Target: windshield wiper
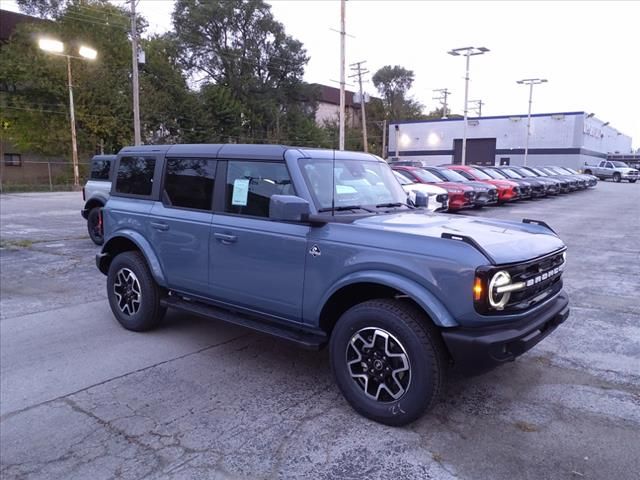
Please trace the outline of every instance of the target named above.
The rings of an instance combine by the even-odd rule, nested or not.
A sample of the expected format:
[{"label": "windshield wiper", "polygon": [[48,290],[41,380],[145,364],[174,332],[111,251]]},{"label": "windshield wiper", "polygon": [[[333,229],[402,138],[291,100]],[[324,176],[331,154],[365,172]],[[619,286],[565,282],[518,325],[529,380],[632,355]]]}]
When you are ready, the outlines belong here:
[{"label": "windshield wiper", "polygon": [[398,202],[392,202],[390,203],[383,203],[375,205],[376,208],[388,208],[399,207],[404,206],[411,209],[416,208],[404,203]]},{"label": "windshield wiper", "polygon": [[322,208],[318,210],[319,213],[326,212],[335,211],[358,210],[363,210],[368,212],[375,213],[375,211],[370,209],[365,208],[359,205],[352,205],[350,206],[339,206]]}]

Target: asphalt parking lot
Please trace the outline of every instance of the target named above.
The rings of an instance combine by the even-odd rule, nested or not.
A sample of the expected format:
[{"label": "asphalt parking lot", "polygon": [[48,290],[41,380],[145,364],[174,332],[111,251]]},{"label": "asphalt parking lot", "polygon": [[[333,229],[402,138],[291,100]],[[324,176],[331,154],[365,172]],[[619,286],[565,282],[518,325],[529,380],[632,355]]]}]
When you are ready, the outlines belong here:
[{"label": "asphalt parking lot", "polygon": [[508,219],[532,218],[547,221],[569,245],[565,287],[572,299],[572,316],[552,335],[515,362],[475,378],[452,377],[436,409],[409,427],[392,428],[373,423],[354,413],[341,396],[331,377],[327,352],[308,352],[234,326],[171,312],[159,330],[141,335],[124,330],[114,321],[106,300],[105,277],[94,268],[95,251],[79,213],[82,201],[79,193],[10,194],[0,196],[0,279],[2,290],[0,305],[0,473],[3,479],[213,478],[408,479],[604,479],[638,479],[640,461],[640,185],[601,182],[594,190],[466,213]]}]

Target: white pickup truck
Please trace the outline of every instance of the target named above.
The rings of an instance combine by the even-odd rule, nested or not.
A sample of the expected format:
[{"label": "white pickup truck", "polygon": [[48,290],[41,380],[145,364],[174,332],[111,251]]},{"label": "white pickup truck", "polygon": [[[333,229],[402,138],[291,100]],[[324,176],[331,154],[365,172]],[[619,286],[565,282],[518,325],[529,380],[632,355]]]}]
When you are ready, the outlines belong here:
[{"label": "white pickup truck", "polygon": [[111,189],[112,172],[114,161],[117,155],[96,155],[91,160],[91,169],[89,178],[82,191],[83,195],[84,207],[81,211],[81,215],[87,220],[87,226],[89,235],[91,239],[96,245],[103,245],[103,234],[101,209],[106,203],[109,197]]},{"label": "white pickup truck", "polygon": [[597,177],[601,180],[611,179],[616,182],[621,182],[622,180],[626,180],[634,184],[638,179],[640,175],[639,171],[630,167],[625,163],[621,161],[603,160],[597,164],[591,165],[585,165],[584,170],[585,174],[593,175]]}]

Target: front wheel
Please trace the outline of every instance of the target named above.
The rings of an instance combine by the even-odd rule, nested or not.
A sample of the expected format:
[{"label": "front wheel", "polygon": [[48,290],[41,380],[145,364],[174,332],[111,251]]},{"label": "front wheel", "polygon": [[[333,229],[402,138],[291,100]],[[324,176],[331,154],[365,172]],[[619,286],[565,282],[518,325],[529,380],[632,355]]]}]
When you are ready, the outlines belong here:
[{"label": "front wheel", "polygon": [[93,207],[89,212],[87,219],[87,226],[89,235],[92,241],[97,245],[102,245],[104,241],[103,227],[102,220],[101,207]]},{"label": "front wheel", "polygon": [[139,332],[156,328],[166,313],[166,308],[160,305],[161,295],[161,290],[153,278],[145,260],[141,253],[136,251],[127,251],[116,256],[110,264],[107,279],[107,295],[112,312],[120,324],[126,329]]},{"label": "front wheel", "polygon": [[621,175],[618,173],[614,173],[613,178],[614,182],[619,183],[621,182]]},{"label": "front wheel", "polygon": [[442,389],[445,376],[445,349],[438,331],[417,308],[397,300],[381,299],[363,302],[351,308],[341,316],[332,333],[330,343],[330,353],[331,367],[337,384],[345,398],[356,411],[368,418],[387,425],[400,426],[414,421],[434,405]]},{"label": "front wheel", "polygon": [[635,183],[636,181],[636,179],[630,179],[629,181],[628,179],[629,183]]}]

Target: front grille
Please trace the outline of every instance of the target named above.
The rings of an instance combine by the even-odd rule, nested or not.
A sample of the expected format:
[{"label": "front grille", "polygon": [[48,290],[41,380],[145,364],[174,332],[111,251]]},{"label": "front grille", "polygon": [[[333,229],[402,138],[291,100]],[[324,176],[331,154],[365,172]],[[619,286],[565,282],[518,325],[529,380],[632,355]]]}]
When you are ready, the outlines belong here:
[{"label": "front grille", "polygon": [[513,292],[509,300],[509,303],[505,306],[505,310],[521,310],[529,308],[558,292],[562,287],[562,282],[561,278],[564,267],[564,260],[563,253],[559,252],[548,256],[541,259],[513,266],[506,269],[512,277],[512,283],[523,282],[527,285],[524,290]]}]

